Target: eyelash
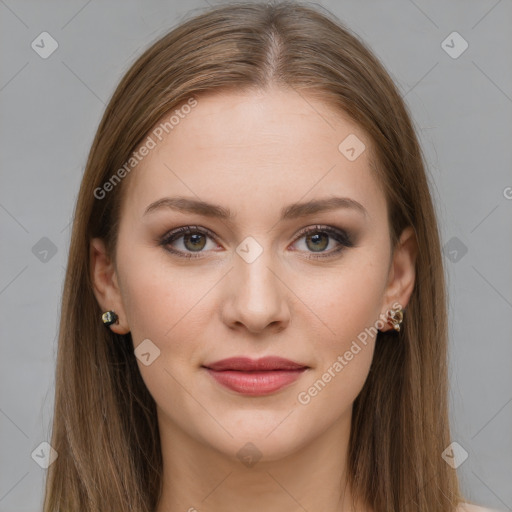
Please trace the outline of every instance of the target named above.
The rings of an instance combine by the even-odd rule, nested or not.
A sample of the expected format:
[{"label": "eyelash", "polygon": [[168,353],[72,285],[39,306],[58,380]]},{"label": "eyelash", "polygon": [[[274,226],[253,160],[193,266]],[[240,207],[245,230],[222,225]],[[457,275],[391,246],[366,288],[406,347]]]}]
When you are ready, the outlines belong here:
[{"label": "eyelash", "polygon": [[[349,247],[355,246],[350,236],[347,232],[333,227],[322,225],[315,225],[301,230],[297,235],[293,243],[310,234],[321,232],[329,235],[340,244],[340,247],[327,253],[318,253],[314,256],[306,256],[310,259],[315,259],[330,258]],[[217,244],[216,236],[209,229],[196,226],[184,226],[171,231],[162,237],[159,241],[159,245],[163,246],[168,251],[180,257],[188,259],[201,257],[202,252],[192,253],[184,253],[168,247],[168,245],[180,238],[185,234],[202,234],[212,238]]]}]

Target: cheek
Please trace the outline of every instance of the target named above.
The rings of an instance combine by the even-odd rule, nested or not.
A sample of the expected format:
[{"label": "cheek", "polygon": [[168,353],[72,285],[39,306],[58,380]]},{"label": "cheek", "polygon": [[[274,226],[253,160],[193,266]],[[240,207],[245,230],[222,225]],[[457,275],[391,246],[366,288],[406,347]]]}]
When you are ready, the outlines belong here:
[{"label": "cheek", "polygon": [[[319,435],[320,431],[327,429],[342,418],[346,418],[352,411],[352,405],[359,394],[367,378],[373,355],[374,341],[368,342],[365,346],[355,340],[354,344],[349,344],[346,351],[340,350],[330,358],[323,367],[315,368],[315,372],[298,392],[296,398],[298,413],[297,417],[308,418],[314,418],[314,421],[304,421],[297,425],[299,434],[304,437],[314,438]],[[351,354],[349,360],[346,354]]]},{"label": "cheek", "polygon": [[307,290],[308,304],[324,325],[322,340],[323,348],[325,351],[326,345],[334,350],[341,350],[366,329],[375,326],[381,312],[383,294],[387,277],[385,265],[379,265],[368,263],[362,257],[352,265],[347,264],[337,272],[330,273],[329,278],[318,282],[311,282]]},{"label": "cheek", "polygon": [[193,339],[195,329],[199,330],[197,324],[197,312],[201,310],[201,303],[208,291],[215,283],[213,276],[206,274],[202,276],[196,275],[191,279],[190,272],[176,267],[172,267],[164,250],[153,249],[144,257],[137,257],[135,252],[123,259],[119,266],[123,273],[123,299],[132,336],[135,344],[145,338],[154,338],[156,345],[166,345],[173,338],[173,344],[183,338],[176,333],[186,331],[185,338]]},{"label": "cheek", "polygon": [[[308,407],[311,413],[317,407],[321,408],[330,403],[327,414],[333,417],[350,407],[364,385],[372,360],[375,341],[381,312],[382,298],[387,276],[384,257],[383,264],[373,264],[360,253],[357,259],[346,261],[346,265],[327,280],[310,284],[308,303],[321,320],[321,335],[311,337],[316,357],[317,365],[298,399],[298,403]],[[375,251],[371,259],[375,259]]]},{"label": "cheek", "polygon": [[[361,288],[355,284],[343,288],[330,290],[330,296],[333,300],[325,304],[325,308],[321,310],[322,320],[329,326],[330,330],[323,329],[328,335],[313,337],[315,346],[313,351],[316,355],[316,365],[312,373],[298,392],[296,398],[302,413],[312,417],[322,417],[322,425],[328,425],[351,411],[351,406],[359,394],[367,378],[373,357],[377,328],[376,323],[379,313],[378,286]],[[316,432],[316,425],[309,425],[311,436]],[[320,299],[311,303],[321,305]]]},{"label": "cheek", "polygon": [[141,375],[148,389],[158,404],[163,404],[170,410],[181,410],[183,406],[180,383],[199,356],[204,340],[204,326],[208,319],[205,309],[207,302],[207,292],[219,280],[206,276],[195,276],[192,280],[189,273],[173,267],[157,256],[150,260],[153,255],[149,254],[147,258],[125,257],[119,267],[124,270],[123,289],[123,300],[135,350],[143,340],[149,339],[160,351],[158,356],[148,365],[143,364],[142,360],[137,360]]}]

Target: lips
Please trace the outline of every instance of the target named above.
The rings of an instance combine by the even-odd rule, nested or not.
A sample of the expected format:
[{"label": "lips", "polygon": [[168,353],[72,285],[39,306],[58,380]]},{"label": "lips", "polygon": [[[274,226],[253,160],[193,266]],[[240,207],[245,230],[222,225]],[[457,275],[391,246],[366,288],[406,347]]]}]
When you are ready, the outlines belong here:
[{"label": "lips", "polygon": [[257,371],[293,370],[295,370],[307,368],[307,366],[281,357],[272,357],[264,357],[256,360],[245,357],[236,357],[225,359],[205,365],[206,368],[217,371],[224,371],[229,370],[246,372]]},{"label": "lips", "polygon": [[243,357],[233,357],[203,366],[215,381],[225,387],[238,393],[251,396],[258,396],[270,394],[290,385],[298,379],[310,367],[293,361],[278,357],[266,357],[255,360]]}]

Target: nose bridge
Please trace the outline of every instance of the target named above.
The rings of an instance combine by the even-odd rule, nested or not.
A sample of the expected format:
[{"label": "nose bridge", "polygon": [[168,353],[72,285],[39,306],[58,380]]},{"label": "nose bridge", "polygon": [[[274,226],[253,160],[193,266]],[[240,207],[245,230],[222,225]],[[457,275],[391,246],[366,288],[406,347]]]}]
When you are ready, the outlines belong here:
[{"label": "nose bridge", "polygon": [[273,323],[281,323],[287,319],[286,294],[287,289],[280,280],[277,259],[270,248],[261,244],[251,237],[247,237],[237,248],[233,272],[229,273],[234,281],[231,313],[233,317],[229,320],[243,323],[248,329],[253,330],[263,329],[267,325]]},{"label": "nose bridge", "polygon": [[251,301],[260,309],[263,304],[269,304],[275,299],[275,295],[279,293],[277,279],[274,273],[270,269],[276,266],[275,263],[276,258],[269,247],[264,247],[253,239],[242,242],[237,249],[239,257],[235,265],[235,272],[236,278],[240,280],[240,291],[244,291],[247,299]]}]

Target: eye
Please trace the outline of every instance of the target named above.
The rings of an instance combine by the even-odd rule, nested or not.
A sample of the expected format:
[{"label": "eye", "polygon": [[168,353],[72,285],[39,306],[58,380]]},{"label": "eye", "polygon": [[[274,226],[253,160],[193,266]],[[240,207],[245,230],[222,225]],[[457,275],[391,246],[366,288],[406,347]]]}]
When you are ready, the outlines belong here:
[{"label": "eye", "polygon": [[[200,257],[200,254],[207,244],[206,238],[216,239],[210,230],[196,226],[185,226],[176,229],[165,235],[163,239],[160,241],[160,245],[164,246],[168,251],[179,256],[187,258],[193,258]],[[179,245],[182,245],[186,250],[176,250],[176,248],[172,248],[172,246],[178,239],[183,239]],[[188,253],[185,251],[190,251],[193,253]]]},{"label": "eye", "polygon": [[[311,251],[315,254],[305,257],[312,258],[322,258],[334,256],[340,252],[346,247],[353,247],[354,244],[350,236],[346,231],[336,228],[328,226],[318,225],[306,228],[301,231],[295,243],[304,238],[304,245],[307,251]],[[335,249],[326,252],[325,250],[330,246],[330,239],[336,242]]]},{"label": "eye", "polygon": [[[305,257],[310,258],[322,258],[331,257],[340,252],[346,247],[353,247],[354,244],[349,234],[343,230],[329,226],[316,225],[311,227],[305,228],[299,232],[294,244],[304,238],[304,242],[306,252],[317,253]],[[184,226],[167,233],[159,242],[160,245],[165,247],[166,250],[181,257],[188,258],[195,258],[200,257],[204,249],[208,250],[207,245],[207,239],[209,238],[216,242],[216,236],[208,229],[197,226]],[[329,246],[332,240],[336,243],[335,248],[327,252],[325,251]],[[176,245],[181,245],[183,248],[176,248]],[[175,243],[180,240],[179,244]]]}]

